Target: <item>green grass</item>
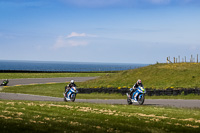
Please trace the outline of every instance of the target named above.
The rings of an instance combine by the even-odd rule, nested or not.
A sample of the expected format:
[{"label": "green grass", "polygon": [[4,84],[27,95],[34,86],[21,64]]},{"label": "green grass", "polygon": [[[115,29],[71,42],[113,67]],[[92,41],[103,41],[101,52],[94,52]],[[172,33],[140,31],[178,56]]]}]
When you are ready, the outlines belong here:
[{"label": "green grass", "polygon": [[[29,78],[50,78],[65,77],[94,77],[99,76],[108,75],[108,73],[0,73],[0,79],[14,79]],[[111,75],[114,73],[109,73],[109,75]]]},{"label": "green grass", "polygon": [[[15,93],[19,93],[30,94],[46,96],[61,97],[63,97],[64,88],[66,85],[66,83],[58,83],[54,84],[42,84],[30,85],[14,86],[4,87],[0,88],[0,92]],[[94,93],[90,94],[77,94],[77,99],[126,99],[126,95],[116,94],[95,93]],[[187,95],[169,96],[146,96],[146,99],[200,99],[200,95],[199,95],[189,94],[191,95]],[[77,83],[78,86],[81,83]]]},{"label": "green grass", "polygon": [[141,79],[143,83],[145,88],[164,89],[172,87],[173,88],[193,88],[197,87],[200,88],[200,63],[179,63],[175,64],[159,64],[151,65],[144,67],[136,69],[128,70],[117,73],[111,75],[107,75],[103,76],[100,78],[84,82],[79,85],[84,88],[103,87],[132,87],[137,80]]},{"label": "green grass", "polygon": [[67,104],[63,102],[41,102],[19,101],[8,101],[0,100],[0,129],[1,133],[12,132],[18,133],[19,132],[61,132],[63,133],[74,132],[125,132],[130,133],[135,132],[139,132],[152,133],[150,132],[158,133],[173,132],[180,133],[184,132],[189,133],[198,133],[200,125],[200,109],[187,109],[169,108],[146,106],[139,106],[117,105],[96,104],[86,103],[74,103],[68,102]]}]

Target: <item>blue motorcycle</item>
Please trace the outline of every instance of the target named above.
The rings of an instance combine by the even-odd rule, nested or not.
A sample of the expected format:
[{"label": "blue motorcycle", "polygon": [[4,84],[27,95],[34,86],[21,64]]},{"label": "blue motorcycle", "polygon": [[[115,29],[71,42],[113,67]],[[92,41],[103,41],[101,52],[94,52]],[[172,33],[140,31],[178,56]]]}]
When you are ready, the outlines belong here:
[{"label": "blue motorcycle", "polygon": [[140,86],[136,89],[136,90],[132,95],[131,97],[128,93],[126,93],[127,97],[127,101],[128,105],[132,104],[133,102],[137,102],[141,105],[144,103],[145,99],[145,95],[146,91],[144,87]]},{"label": "blue motorcycle", "polygon": [[64,100],[65,102],[70,101],[74,102],[76,97],[76,95],[78,92],[76,88],[77,87],[74,87],[70,88],[70,89],[67,93],[63,93],[64,97]]}]

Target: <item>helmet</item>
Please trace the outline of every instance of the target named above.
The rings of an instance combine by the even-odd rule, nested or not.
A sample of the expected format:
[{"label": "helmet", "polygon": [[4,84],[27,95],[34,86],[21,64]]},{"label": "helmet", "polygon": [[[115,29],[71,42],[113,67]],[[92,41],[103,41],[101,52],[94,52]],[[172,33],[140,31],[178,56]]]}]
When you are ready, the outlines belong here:
[{"label": "helmet", "polygon": [[71,83],[74,83],[74,80],[71,80]]},{"label": "helmet", "polygon": [[142,82],[139,78],[137,82],[138,85],[142,84]]}]

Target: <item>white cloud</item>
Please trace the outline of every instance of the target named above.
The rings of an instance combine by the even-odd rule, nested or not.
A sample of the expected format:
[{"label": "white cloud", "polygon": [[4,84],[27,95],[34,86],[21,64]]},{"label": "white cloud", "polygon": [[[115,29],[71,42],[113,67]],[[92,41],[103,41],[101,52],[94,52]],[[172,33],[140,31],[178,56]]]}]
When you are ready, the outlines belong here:
[{"label": "white cloud", "polygon": [[67,38],[78,37],[96,37],[98,36],[94,35],[84,33],[80,33],[72,32],[71,34],[67,35]]},{"label": "white cloud", "polygon": [[85,40],[74,40],[68,39],[68,36],[67,38],[62,36],[59,36],[56,41],[56,42],[53,47],[53,49],[57,49],[69,47],[70,47],[85,46],[89,44],[89,41]]},{"label": "white cloud", "polygon": [[67,38],[78,37],[86,37],[86,34],[84,33],[80,33],[72,32],[71,34],[67,35]]},{"label": "white cloud", "polygon": [[71,32],[73,33],[68,34],[70,35],[64,36],[59,36],[56,41],[56,42],[53,47],[53,49],[58,49],[60,48],[71,47],[85,46],[89,45],[89,42],[91,41],[89,41],[91,37],[98,37],[95,35],[83,33]]}]

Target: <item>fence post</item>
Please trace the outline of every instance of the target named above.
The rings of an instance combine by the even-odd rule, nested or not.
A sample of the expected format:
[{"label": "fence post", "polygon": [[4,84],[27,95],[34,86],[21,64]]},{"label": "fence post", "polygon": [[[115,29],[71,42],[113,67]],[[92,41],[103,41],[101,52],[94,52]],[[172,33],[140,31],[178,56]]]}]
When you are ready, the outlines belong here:
[{"label": "fence post", "polygon": [[197,55],[197,64],[198,62],[198,53]]},{"label": "fence post", "polygon": [[185,57],[185,63],[186,61],[186,55]]}]

